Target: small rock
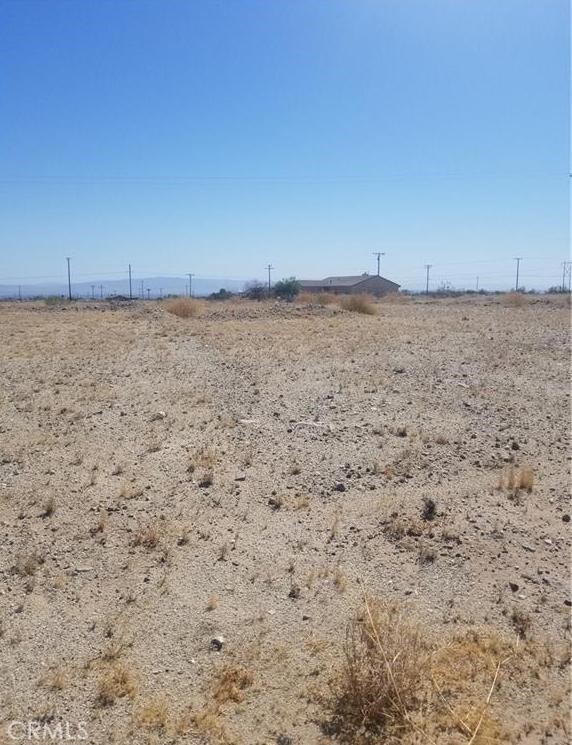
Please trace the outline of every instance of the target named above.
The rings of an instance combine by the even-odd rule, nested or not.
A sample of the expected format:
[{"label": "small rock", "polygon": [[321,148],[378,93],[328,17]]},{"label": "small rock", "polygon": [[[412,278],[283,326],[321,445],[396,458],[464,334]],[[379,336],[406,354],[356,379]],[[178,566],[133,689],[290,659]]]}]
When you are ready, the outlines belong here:
[{"label": "small rock", "polygon": [[222,648],[224,644],[224,636],[220,635],[213,638],[210,643],[211,649],[218,651],[220,651]]},{"label": "small rock", "polygon": [[516,583],[511,581],[510,583],[509,581],[509,586],[512,592],[515,593],[519,590],[519,585]]},{"label": "small rock", "polygon": [[569,514],[564,514],[562,517],[562,521],[566,523],[569,523],[571,518]]},{"label": "small rock", "polygon": [[512,450],[516,451],[520,449],[520,448],[519,444],[515,441],[512,441],[511,446]]},{"label": "small rock", "polygon": [[282,734],[278,736],[277,741],[277,745],[293,745],[293,739],[288,736]]},{"label": "small rock", "polygon": [[344,483],[342,482],[336,482],[334,486],[334,490],[340,492],[344,492],[346,491],[346,487]]},{"label": "small rock", "polygon": [[240,473],[236,475],[234,480],[242,482],[246,480],[246,475],[242,473]]},{"label": "small rock", "polygon": [[293,585],[290,590],[289,593],[289,597],[294,599],[298,599],[300,596],[301,591],[299,586]]}]

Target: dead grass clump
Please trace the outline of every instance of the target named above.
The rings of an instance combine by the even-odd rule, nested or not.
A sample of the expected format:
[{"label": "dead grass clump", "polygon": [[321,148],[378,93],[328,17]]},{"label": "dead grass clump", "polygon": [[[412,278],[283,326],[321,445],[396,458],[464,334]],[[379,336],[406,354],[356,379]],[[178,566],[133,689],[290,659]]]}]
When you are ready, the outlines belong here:
[{"label": "dead grass clump", "polygon": [[517,292],[511,292],[504,295],[503,302],[506,307],[520,308],[526,306],[528,303],[528,298],[523,293]]},{"label": "dead grass clump", "polygon": [[335,303],[337,299],[333,293],[321,292],[319,293],[303,292],[297,296],[297,302],[305,304],[315,304],[323,307]]},{"label": "dead grass clump", "polygon": [[167,701],[162,697],[155,697],[145,701],[138,709],[135,718],[137,724],[151,730],[162,730],[166,728],[169,715],[169,709]]},{"label": "dead grass clump", "polygon": [[365,730],[394,737],[411,730],[409,711],[418,710],[424,697],[424,683],[429,677],[431,650],[419,628],[406,619],[402,610],[396,605],[366,598],[364,607],[354,618],[348,626],[345,647],[345,662],[338,676],[332,682],[334,726],[341,733],[357,732]]},{"label": "dead grass clump", "polygon": [[160,534],[158,529],[154,524],[138,530],[131,542],[134,547],[141,546],[150,550],[156,548],[160,539]]},{"label": "dead grass clump", "polygon": [[513,497],[517,497],[521,491],[532,492],[534,487],[534,473],[532,468],[528,465],[524,465],[517,467],[510,465],[506,470],[501,473],[497,485],[497,489],[509,491]]},{"label": "dead grass clump", "polygon": [[165,302],[164,306],[167,312],[181,318],[193,318],[199,316],[202,308],[201,303],[191,298],[185,297],[179,297]]},{"label": "dead grass clump", "polygon": [[372,296],[365,294],[352,294],[340,298],[339,303],[341,308],[348,311],[369,315],[376,315],[376,307],[374,304]]},{"label": "dead grass clump", "polygon": [[223,667],[216,680],[213,691],[213,698],[220,706],[230,701],[237,703],[243,702],[245,695],[244,690],[251,686],[254,679],[253,672],[240,665],[228,664]]},{"label": "dead grass clump", "polygon": [[14,573],[21,577],[28,577],[33,576],[40,566],[40,565],[44,563],[44,559],[35,552],[34,552],[26,556],[19,556],[13,568]]},{"label": "dead grass clump", "polygon": [[329,733],[348,743],[385,742],[389,743],[452,742],[470,745],[505,742],[508,735],[491,714],[493,694],[499,692],[501,675],[515,654],[516,647],[496,634],[486,634],[471,630],[437,645],[425,628],[407,618],[404,608],[393,602],[388,603],[366,597],[363,607],[348,625],[345,647],[345,661],[331,682],[329,693],[322,699],[333,718],[326,725]]},{"label": "dead grass clump", "polygon": [[137,687],[135,678],[133,674],[126,664],[118,662],[105,672],[99,681],[96,701],[99,706],[112,706],[118,698],[131,697],[135,695]]}]

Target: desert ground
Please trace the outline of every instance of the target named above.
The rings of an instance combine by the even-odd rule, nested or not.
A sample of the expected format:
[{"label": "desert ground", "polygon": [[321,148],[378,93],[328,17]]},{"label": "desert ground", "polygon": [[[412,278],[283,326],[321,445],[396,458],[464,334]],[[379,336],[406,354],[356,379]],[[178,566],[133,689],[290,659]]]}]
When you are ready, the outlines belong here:
[{"label": "desert ground", "polygon": [[[371,316],[307,302],[199,302],[189,319],[172,314],[165,303],[1,304],[0,493],[0,743],[28,742],[23,726],[9,732],[10,722],[45,724],[82,723],[89,745],[168,743],[310,744],[315,743],[568,743],[570,592],[569,308],[562,297],[486,297],[381,300]],[[381,687],[382,718],[366,715],[356,700],[359,675]]]}]

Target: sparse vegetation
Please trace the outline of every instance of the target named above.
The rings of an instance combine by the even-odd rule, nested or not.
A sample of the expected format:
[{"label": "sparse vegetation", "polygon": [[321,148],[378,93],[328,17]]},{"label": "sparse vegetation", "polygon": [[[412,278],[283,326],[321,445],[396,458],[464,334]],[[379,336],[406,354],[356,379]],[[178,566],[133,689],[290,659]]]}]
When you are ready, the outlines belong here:
[{"label": "sparse vegetation", "polygon": [[352,295],[341,296],[339,301],[340,307],[344,310],[357,313],[369,315],[375,315],[377,311],[372,297],[365,294],[350,294]]},{"label": "sparse vegetation", "polygon": [[185,319],[198,317],[201,313],[202,307],[201,302],[189,297],[179,297],[165,301],[164,307],[167,312],[180,318],[184,318]]},{"label": "sparse vegetation", "polygon": [[104,707],[113,705],[117,699],[125,697],[132,697],[136,694],[137,686],[135,676],[125,662],[115,662],[109,669],[104,672],[99,681],[96,701],[98,705]]}]

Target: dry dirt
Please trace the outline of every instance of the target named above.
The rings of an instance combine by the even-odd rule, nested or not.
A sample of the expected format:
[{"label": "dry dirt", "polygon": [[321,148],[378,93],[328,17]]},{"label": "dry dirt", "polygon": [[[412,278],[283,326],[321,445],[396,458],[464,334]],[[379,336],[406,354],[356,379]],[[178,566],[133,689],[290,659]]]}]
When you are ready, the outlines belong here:
[{"label": "dry dirt", "polygon": [[[346,625],[366,593],[402,602],[430,638],[442,642],[472,631],[516,645],[514,656],[501,670],[491,698],[490,714],[500,728],[495,736],[449,728],[417,742],[461,743],[476,742],[568,743],[567,689],[570,598],[568,308],[556,298],[540,298],[515,308],[496,297],[380,303],[376,316],[364,316],[329,307],[239,302],[205,305],[200,318],[179,319],[153,302],[124,307],[0,305],[1,373],[0,428],[0,572],[1,742],[16,742],[6,734],[10,720],[84,723],[90,745],[122,743],[332,743],[336,738],[324,700],[329,680],[342,661]],[[495,665],[484,673],[478,699],[485,704]]]}]

